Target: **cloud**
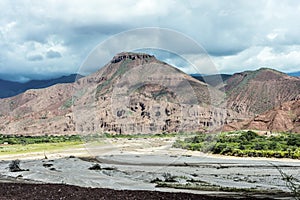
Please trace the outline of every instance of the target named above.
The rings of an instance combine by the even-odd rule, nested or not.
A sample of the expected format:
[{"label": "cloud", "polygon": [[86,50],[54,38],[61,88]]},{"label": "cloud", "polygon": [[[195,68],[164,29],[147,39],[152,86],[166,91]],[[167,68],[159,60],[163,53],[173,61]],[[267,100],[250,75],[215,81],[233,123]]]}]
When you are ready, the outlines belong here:
[{"label": "cloud", "polygon": [[39,61],[43,60],[43,56],[38,54],[36,55],[31,55],[27,56],[27,60],[32,61]]},{"label": "cloud", "polygon": [[[194,40],[208,53],[220,72],[232,72],[239,70],[253,69],[264,65],[287,71],[300,71],[298,55],[300,43],[300,29],[298,20],[300,16],[300,2],[291,0],[283,1],[237,1],[229,2],[221,0],[211,1],[207,0],[201,1],[192,0],[186,1],[167,0],[163,1],[157,0],[150,1],[144,0],[139,1],[129,0],[120,1],[116,0],[109,1],[93,0],[88,1],[78,0],[54,1],[50,0],[40,1],[23,0],[16,2],[8,0],[2,0],[0,4],[1,19],[0,24],[0,74],[12,73],[34,77],[34,73],[38,78],[44,74],[56,76],[58,74],[75,73],[88,55],[98,44],[118,33],[136,28],[149,27],[158,27],[169,28],[184,34]],[[209,65],[196,53],[194,48],[182,43],[176,43],[176,38],[165,36],[163,40],[155,41],[172,49],[176,48],[203,67]],[[180,61],[173,56],[169,58],[168,62],[180,65]],[[192,65],[179,66],[187,72],[193,72]],[[112,54],[104,51],[100,55],[106,56],[104,60]],[[93,65],[99,67],[100,63],[93,63]]]},{"label": "cloud", "polygon": [[[123,51],[153,52],[151,53],[158,56],[156,57],[171,64],[173,63],[177,63],[177,67],[185,69],[183,71],[188,72],[188,73],[194,69],[187,69],[190,67],[199,68],[198,63],[194,63],[195,59],[189,60],[184,62],[192,62],[187,66],[182,60],[186,60],[185,55],[192,54],[200,55],[200,56],[203,61],[203,56],[208,57],[204,49],[195,42],[195,41],[183,34],[169,29],[155,28],[144,28],[140,29],[135,29],[115,35],[115,36],[108,39],[99,45],[91,52],[83,63],[80,69],[80,74],[87,74],[91,72],[95,71],[105,64],[116,54]],[[207,62],[211,62],[208,58]]]},{"label": "cloud", "polygon": [[59,53],[61,52],[50,50],[48,52],[47,50],[46,57],[50,59],[55,58],[59,58],[63,56]]},{"label": "cloud", "polygon": [[[299,62],[300,64],[300,45],[296,45],[294,46],[275,47],[265,46],[257,46],[249,48],[242,52],[238,54],[229,56],[219,57],[213,57],[213,61],[215,62],[218,69],[223,72],[228,73],[232,73],[242,71],[246,69],[250,70],[254,70],[263,67],[268,67],[276,69],[280,71],[288,72],[292,72],[299,71],[300,67]],[[232,66],[229,68],[225,66]]]}]

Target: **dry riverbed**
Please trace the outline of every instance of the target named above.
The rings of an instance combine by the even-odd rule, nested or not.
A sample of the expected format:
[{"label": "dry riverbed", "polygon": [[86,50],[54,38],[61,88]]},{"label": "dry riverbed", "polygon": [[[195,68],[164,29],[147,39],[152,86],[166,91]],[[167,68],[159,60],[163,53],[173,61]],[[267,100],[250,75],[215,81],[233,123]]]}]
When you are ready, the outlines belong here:
[{"label": "dry riverbed", "polygon": [[[96,142],[71,149],[65,149],[61,151],[41,152],[29,153],[25,155],[17,154],[6,156],[0,156],[0,176],[1,182],[21,182],[44,183],[55,183],[97,188],[108,188],[120,190],[143,190],[176,192],[180,191],[217,196],[242,196],[249,195],[261,197],[272,197],[281,199],[293,197],[275,166],[277,166],[287,174],[292,175],[297,178],[300,178],[300,161],[287,159],[247,158],[239,158],[218,156],[185,150],[172,148],[172,145],[176,138],[136,138],[132,139],[122,138],[110,138],[104,139],[100,143]],[[10,172],[8,166],[13,159],[21,159],[20,167],[26,170],[19,172]]]}]

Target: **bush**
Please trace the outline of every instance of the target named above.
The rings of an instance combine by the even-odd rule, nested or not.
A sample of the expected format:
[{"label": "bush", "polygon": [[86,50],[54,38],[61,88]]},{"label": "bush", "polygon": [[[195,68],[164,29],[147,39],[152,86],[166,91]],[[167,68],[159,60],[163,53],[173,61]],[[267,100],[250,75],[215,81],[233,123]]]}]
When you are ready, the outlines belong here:
[{"label": "bush", "polygon": [[174,176],[169,173],[163,173],[162,177],[163,176],[164,177],[164,181],[167,182],[178,182],[176,180],[176,176]]},{"label": "bush", "polygon": [[0,135],[0,144],[2,144],[6,142],[11,145],[18,144],[26,145],[27,144],[47,143],[52,143],[67,142],[74,142],[81,141],[81,137],[77,135],[67,136],[50,136],[46,135],[42,136],[31,136],[5,135]]},{"label": "bush", "polygon": [[212,150],[213,153],[215,154],[219,154],[228,146],[224,143],[217,143]]},{"label": "bush", "polygon": [[200,151],[207,152],[209,151],[215,154],[232,155],[239,156],[262,157],[290,158],[296,159],[300,159],[300,135],[293,134],[287,133],[282,133],[268,137],[269,136],[261,136],[252,131],[237,131],[233,132],[225,133],[221,133],[218,135],[206,135],[202,134],[195,137],[187,138],[183,141],[176,141],[174,146],[187,149]]},{"label": "bush", "polygon": [[9,168],[10,172],[14,172],[27,171],[25,170],[20,168],[20,161],[18,160],[14,160],[9,164]]}]

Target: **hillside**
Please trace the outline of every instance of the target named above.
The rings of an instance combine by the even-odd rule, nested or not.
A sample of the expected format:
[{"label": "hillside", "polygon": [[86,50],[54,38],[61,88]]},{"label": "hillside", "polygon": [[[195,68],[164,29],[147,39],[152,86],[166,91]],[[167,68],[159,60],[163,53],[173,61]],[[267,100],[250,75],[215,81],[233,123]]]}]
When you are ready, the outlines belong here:
[{"label": "hillside", "polygon": [[[251,128],[267,130],[299,131],[297,121],[291,125],[282,125],[284,120],[278,121],[278,125],[274,124],[280,114],[270,114],[264,117],[270,120],[264,124],[258,123],[259,117],[250,123],[250,119],[256,115],[261,114],[285,102],[293,100],[297,101],[300,97],[300,78],[292,77],[280,72],[265,68],[255,71],[248,71],[224,77],[227,100],[221,91],[184,73],[176,68],[158,60],[152,55],[137,53],[125,53],[118,54],[108,63],[95,73],[78,80],[74,83],[58,84],[41,89],[31,89],[14,97],[0,99],[0,134],[21,134],[25,135],[62,134],[114,133],[123,134],[178,132],[209,132],[224,126],[228,129]],[[291,106],[289,113],[293,113],[297,116],[297,107]],[[286,114],[280,117],[286,119]],[[271,117],[276,115],[276,120]]]},{"label": "hillside", "polygon": [[240,118],[237,114],[221,107],[224,97],[220,91],[188,75],[148,54],[128,53],[119,53],[108,64],[92,75],[82,78],[71,84],[59,84],[43,89],[32,89],[13,97],[0,99],[0,134],[64,134],[106,132],[127,134],[138,133],[155,133],[189,131],[193,132],[200,131],[205,132]]},{"label": "hillside", "polygon": [[286,102],[282,104],[274,109],[266,112],[251,119],[240,122],[233,123],[225,126],[224,129],[228,131],[233,130],[241,130],[245,129],[256,130],[268,131],[279,132],[291,132],[300,133],[300,99],[292,101]]},{"label": "hillside", "polygon": [[71,111],[70,106],[66,103],[72,96],[72,91],[73,87],[72,84],[59,84],[43,89],[32,89],[13,97],[2,99],[0,99],[0,134],[21,134],[25,135],[48,134],[61,134],[74,133],[75,130],[74,125],[71,119],[68,115]]},{"label": "hillside", "polygon": [[[77,123],[77,130],[84,132],[97,129],[99,126],[101,132],[123,133],[151,133],[170,132],[189,131],[193,132],[200,131],[207,131],[232,121],[237,118],[236,113],[229,111],[222,109],[221,104],[224,98],[221,92],[206,84],[197,80],[175,68],[165,63],[158,60],[153,56],[145,54],[127,53],[120,53],[113,58],[112,61],[96,73],[88,77],[83,78],[77,82],[76,89],[80,95],[74,102],[74,107],[75,113],[81,113],[80,119],[76,119]],[[94,96],[88,96],[84,94],[94,94]]]},{"label": "hillside", "polygon": [[240,113],[243,113],[252,116],[259,114],[278,106],[282,103],[285,102],[298,99],[300,96],[300,77],[292,77],[278,71],[272,69],[262,68],[255,71],[247,71],[240,73],[235,74],[227,80],[225,88],[227,97],[228,108]]}]

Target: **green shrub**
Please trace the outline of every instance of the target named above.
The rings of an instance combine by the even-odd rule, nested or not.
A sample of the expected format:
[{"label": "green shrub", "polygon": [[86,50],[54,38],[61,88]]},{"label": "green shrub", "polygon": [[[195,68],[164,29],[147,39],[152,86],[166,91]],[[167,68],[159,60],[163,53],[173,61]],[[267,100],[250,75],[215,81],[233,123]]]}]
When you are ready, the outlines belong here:
[{"label": "green shrub", "polygon": [[203,134],[195,136],[196,137],[187,138],[183,141],[177,141],[174,146],[187,149],[200,151],[207,152],[211,152],[215,154],[232,155],[238,156],[261,157],[291,158],[296,159],[300,159],[300,135],[288,133],[282,133],[270,136],[261,136],[252,131],[234,131],[236,132],[222,133],[213,135],[211,134],[207,135]]},{"label": "green shrub", "polygon": [[6,142],[11,145],[18,144],[26,145],[27,144],[49,143],[72,142],[81,141],[81,137],[77,135],[67,136],[50,136],[46,135],[42,136],[30,136],[12,135],[0,135],[0,144],[6,143]]}]

